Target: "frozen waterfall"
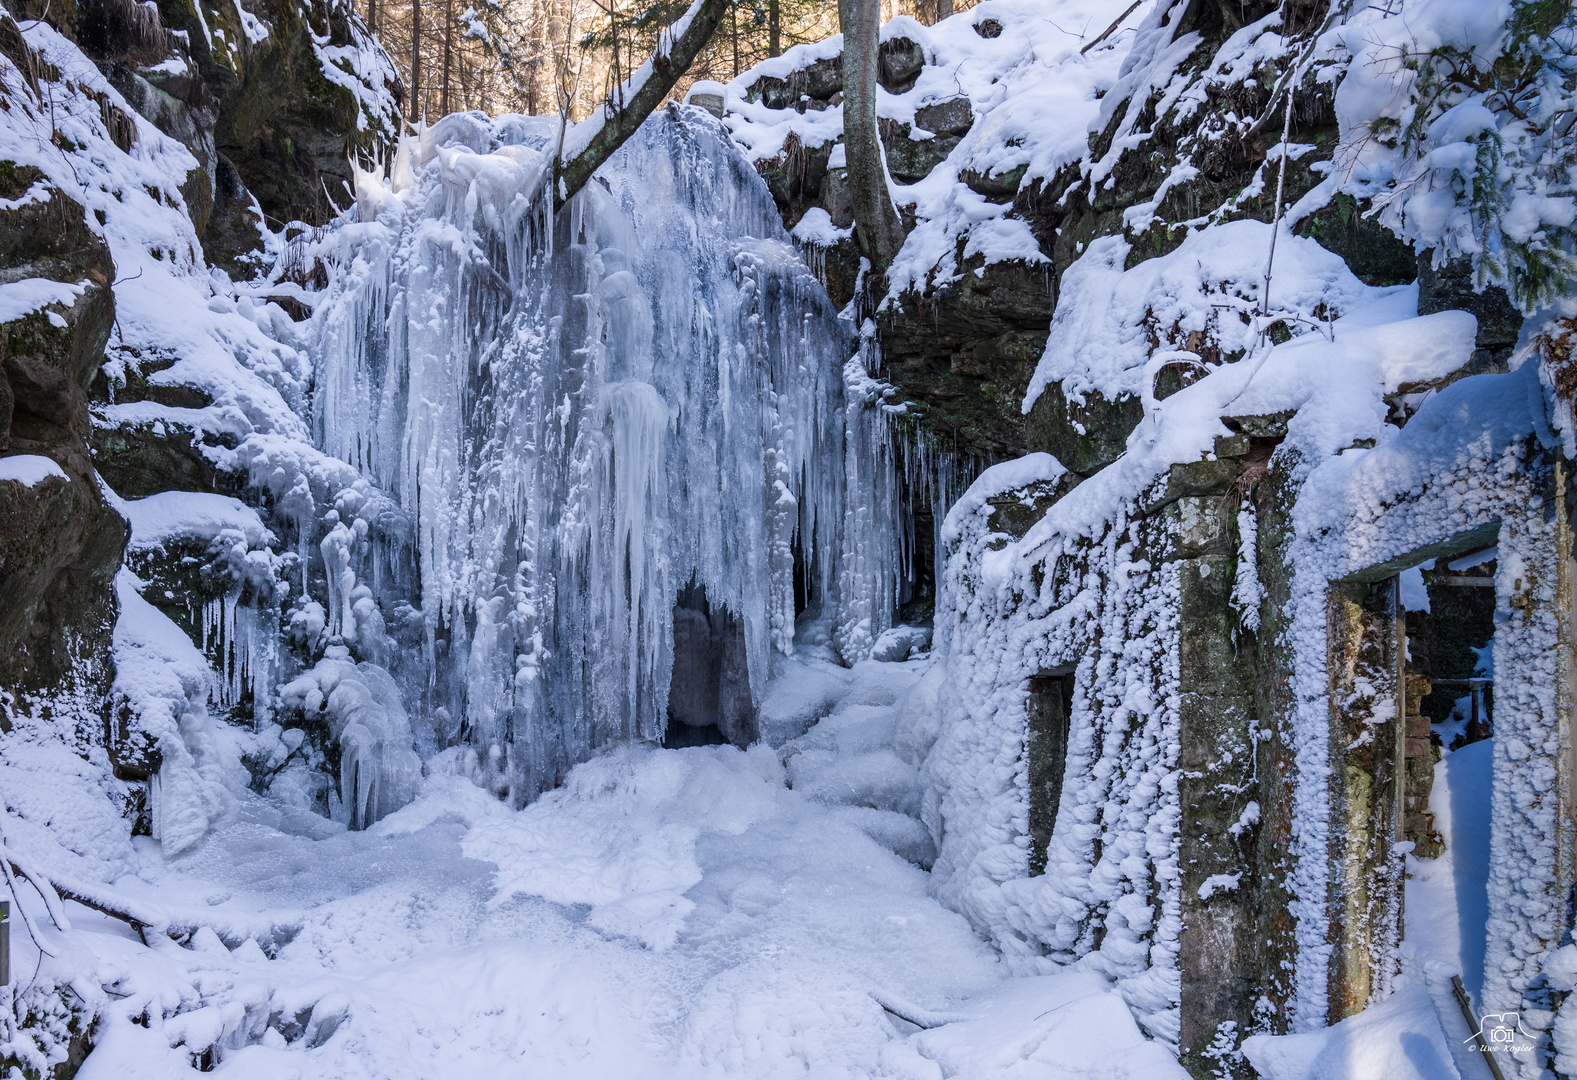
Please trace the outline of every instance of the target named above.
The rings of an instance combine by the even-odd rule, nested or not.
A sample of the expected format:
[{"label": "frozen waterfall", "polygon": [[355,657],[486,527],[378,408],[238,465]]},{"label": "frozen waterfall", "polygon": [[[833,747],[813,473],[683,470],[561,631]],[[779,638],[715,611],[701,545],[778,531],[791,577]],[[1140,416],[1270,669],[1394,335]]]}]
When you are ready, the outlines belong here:
[{"label": "frozen waterfall", "polygon": [[[316,540],[326,568],[325,640],[362,663],[384,665],[401,687],[421,757],[464,743],[518,802],[554,785],[568,768],[611,741],[661,738],[668,720],[671,678],[723,666],[723,706],[697,706],[694,687],[678,687],[675,716],[728,714],[726,734],[747,741],[753,700],[773,671],[774,655],[793,654],[797,608],[819,612],[847,661],[863,658],[895,609],[901,534],[892,438],[862,349],[790,242],[767,188],[710,115],[673,107],[649,120],[558,216],[548,214],[539,187],[556,120],[450,115],[404,145],[389,174],[360,173],[354,211],[321,244],[331,283],[315,314],[314,436],[323,451],[355,467],[363,480],[313,517],[296,515],[302,553]],[[720,656],[675,662],[675,605],[681,606],[681,650],[711,641]]]}]

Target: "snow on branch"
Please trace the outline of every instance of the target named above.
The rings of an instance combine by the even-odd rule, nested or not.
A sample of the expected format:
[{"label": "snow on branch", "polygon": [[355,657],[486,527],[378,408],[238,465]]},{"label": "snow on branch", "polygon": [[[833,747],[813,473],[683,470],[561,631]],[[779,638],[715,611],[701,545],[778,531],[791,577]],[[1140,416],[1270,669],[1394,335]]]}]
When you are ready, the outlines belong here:
[{"label": "snow on branch", "polygon": [[1477,288],[1498,283],[1527,312],[1565,296],[1577,278],[1577,139],[1577,11],[1570,3],[1512,0],[1508,10],[1489,4],[1464,24],[1450,5],[1427,6],[1406,18],[1372,13],[1332,33],[1351,58],[1335,101],[1343,135],[1337,158],[1344,191],[1373,201],[1368,214],[1421,251],[1432,250],[1436,267],[1458,256],[1471,260]]},{"label": "snow on branch", "polygon": [[588,182],[595,171],[637,130],[643,121],[660,104],[714,34],[729,0],[694,0],[687,12],[662,34],[652,55],[632,76],[613,91],[597,112],[565,133],[557,158],[554,182],[554,210],[561,207]]},{"label": "snow on branch", "polygon": [[911,1024],[924,1029],[931,1029],[954,1023],[966,1023],[980,1019],[977,1015],[965,1014],[939,1013],[921,1008],[882,990],[868,989],[867,993],[883,1010]]}]

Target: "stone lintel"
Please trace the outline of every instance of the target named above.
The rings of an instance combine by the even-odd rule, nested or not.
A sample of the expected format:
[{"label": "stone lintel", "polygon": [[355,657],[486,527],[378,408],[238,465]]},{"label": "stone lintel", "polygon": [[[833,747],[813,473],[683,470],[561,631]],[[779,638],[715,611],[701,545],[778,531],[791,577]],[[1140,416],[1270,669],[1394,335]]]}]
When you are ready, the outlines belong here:
[{"label": "stone lintel", "polygon": [[1223,417],[1222,422],[1233,431],[1256,438],[1284,438],[1287,433],[1287,424],[1296,411],[1289,410],[1265,415]]},{"label": "stone lintel", "polygon": [[1340,579],[1340,583],[1372,583],[1386,579],[1429,559],[1463,554],[1482,549],[1497,543],[1502,522],[1497,518],[1451,536],[1413,549],[1404,554],[1366,568]]}]

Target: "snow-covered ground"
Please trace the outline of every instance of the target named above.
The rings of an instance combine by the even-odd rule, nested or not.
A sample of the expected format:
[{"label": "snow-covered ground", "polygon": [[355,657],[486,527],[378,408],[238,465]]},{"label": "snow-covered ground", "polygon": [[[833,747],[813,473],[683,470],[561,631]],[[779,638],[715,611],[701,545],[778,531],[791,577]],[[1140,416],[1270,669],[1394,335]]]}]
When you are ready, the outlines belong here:
[{"label": "snow-covered ground", "polygon": [[1483,982],[1488,893],[1492,741],[1484,740],[1446,754],[1436,768],[1430,804],[1447,847],[1435,860],[1408,857],[1402,985],[1394,995],[1325,1030],[1278,1038],[1254,1037],[1245,1044],[1246,1055],[1268,1080],[1489,1080],[1492,1075],[1475,1048],[1473,1035],[1453,995],[1451,978],[1459,974],[1476,1005]]},{"label": "snow-covered ground", "polygon": [[[55,929],[40,898],[23,890],[20,901],[55,956],[43,961],[104,1016],[83,1080],[186,1076],[204,1047],[217,1046],[217,1075],[264,1078],[813,1076],[818,1077],[1183,1077],[1170,1053],[1144,1038],[1122,1001],[1099,976],[1082,972],[1010,981],[993,951],[928,893],[928,873],[896,852],[927,862],[930,837],[918,823],[919,775],[902,757],[906,700],[930,660],[836,668],[810,665],[777,681],[781,710],[803,707],[805,684],[843,686],[827,718],[784,747],[618,748],[576,768],[564,786],[518,812],[436,762],[415,801],[362,833],[254,796],[187,854],[173,859],[144,837],[112,887],[122,898],[165,910],[205,913],[221,935],[201,929],[184,947],[151,931],[145,946],[128,926],[68,903],[69,931]],[[20,924],[13,966],[25,984],[41,960]],[[47,763],[10,758],[36,778],[49,775]]]},{"label": "snow-covered ground", "polygon": [[1445,852],[1434,860],[1410,859],[1405,913],[1404,966],[1414,973],[1448,985],[1452,975],[1460,975],[1469,994],[1476,1000],[1483,984],[1485,951],[1484,929],[1488,916],[1488,872],[1490,837],[1490,798],[1492,741],[1484,740],[1447,753],[1437,765],[1430,804],[1447,845]]}]

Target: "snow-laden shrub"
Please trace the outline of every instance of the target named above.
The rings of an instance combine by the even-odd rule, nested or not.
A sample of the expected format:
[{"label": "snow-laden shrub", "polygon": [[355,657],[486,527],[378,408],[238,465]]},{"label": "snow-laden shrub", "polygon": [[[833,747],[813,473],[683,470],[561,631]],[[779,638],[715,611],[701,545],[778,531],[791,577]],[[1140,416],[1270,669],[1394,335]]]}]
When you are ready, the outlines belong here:
[{"label": "snow-laden shrub", "polygon": [[1577,12],[1556,0],[1433,0],[1392,14],[1367,12],[1334,28],[1328,41],[1351,56],[1335,98],[1344,142],[1337,161],[1346,169],[1348,191],[1372,199],[1372,212],[1382,224],[1420,249],[1432,249],[1436,267],[1459,256],[1471,259],[1478,288],[1499,283],[1528,312],[1568,291],[1577,269],[1571,250],[1577,238],[1573,178],[1577,171],[1577,144],[1572,131],[1577,114]]}]

